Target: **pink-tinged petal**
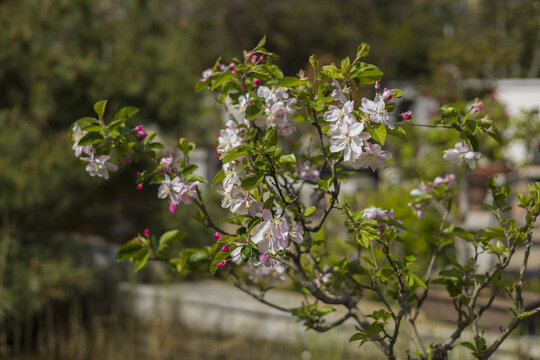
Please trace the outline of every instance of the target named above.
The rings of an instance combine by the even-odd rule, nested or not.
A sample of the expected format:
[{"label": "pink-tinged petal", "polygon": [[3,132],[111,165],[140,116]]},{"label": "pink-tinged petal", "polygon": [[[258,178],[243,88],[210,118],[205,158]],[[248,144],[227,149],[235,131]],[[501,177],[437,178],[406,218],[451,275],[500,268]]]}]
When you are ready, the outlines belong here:
[{"label": "pink-tinged petal", "polygon": [[272,220],[272,214],[270,210],[268,209],[264,209],[262,212],[262,216],[263,220],[268,221]]},{"label": "pink-tinged petal", "polygon": [[343,109],[342,111],[346,114],[350,114],[353,111],[354,107],[354,101],[350,100],[352,101],[348,101],[344,104]]}]

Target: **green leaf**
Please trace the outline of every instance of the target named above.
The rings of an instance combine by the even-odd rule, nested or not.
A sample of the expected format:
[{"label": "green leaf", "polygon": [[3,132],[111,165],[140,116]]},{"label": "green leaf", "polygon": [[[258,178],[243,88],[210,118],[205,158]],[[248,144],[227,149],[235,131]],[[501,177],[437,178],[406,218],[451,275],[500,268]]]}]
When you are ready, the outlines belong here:
[{"label": "green leaf", "polygon": [[81,129],[82,129],[87,126],[94,125],[99,125],[98,119],[89,117],[84,117],[77,120],[71,125],[70,132],[70,137],[73,133],[73,127],[76,125],[74,124],[78,124]]},{"label": "green leaf", "polygon": [[390,90],[392,91],[392,97],[395,98],[399,98],[403,96],[404,94],[404,92],[402,90],[398,89],[394,89]]},{"label": "green leaf", "polygon": [[476,348],[472,343],[468,342],[461,342],[460,344],[465,347],[466,347],[471,350],[475,352],[476,352]]},{"label": "green leaf", "polygon": [[304,113],[295,113],[291,118],[291,120],[297,122],[297,123],[301,123],[309,119]]},{"label": "green leaf", "polygon": [[501,135],[500,134],[498,129],[493,127],[489,130],[488,130],[487,134],[492,138],[498,143],[501,145],[503,144],[503,139]]},{"label": "green leaf", "polygon": [[104,138],[99,132],[89,132],[81,138],[79,142],[78,141],[78,146],[86,146],[96,144],[101,142]]},{"label": "green leaf", "polygon": [[218,183],[222,181],[225,177],[225,173],[223,169],[221,169],[215,176],[213,180],[211,185],[214,186]]},{"label": "green leaf", "polygon": [[378,142],[382,145],[384,145],[386,138],[386,127],[380,123],[376,123],[374,124],[368,128],[368,131],[372,138]]},{"label": "green leaf", "polygon": [[135,239],[130,241],[119,248],[116,255],[116,262],[120,262],[133,259],[137,254],[140,250],[145,248],[144,246],[139,240]]},{"label": "green leaf", "polygon": [[296,163],[296,159],[294,154],[284,154],[286,155],[282,155],[279,160],[280,163]]},{"label": "green leaf", "polygon": [[460,227],[455,227],[452,232],[455,235],[465,240],[470,241],[474,241],[475,238],[473,234]]},{"label": "green leaf", "polygon": [[478,130],[478,126],[477,121],[469,119],[465,121],[465,125],[470,132],[474,135],[477,131]]},{"label": "green leaf", "polygon": [[145,248],[144,249],[140,251],[134,259],[134,268],[135,272],[137,272],[145,266],[149,257],[150,253],[151,253],[149,249]]},{"label": "green leaf", "polygon": [[409,273],[408,275],[413,279],[415,283],[416,283],[420,286],[426,289],[427,289],[427,287],[426,285],[417,275],[413,273]]},{"label": "green leaf", "polygon": [[135,107],[124,107],[118,111],[113,120],[118,120],[123,119],[121,120],[126,120],[126,116],[128,118],[134,117],[133,116],[138,113],[140,109]]},{"label": "green leaf", "polygon": [[266,131],[263,137],[263,143],[268,146],[273,146],[277,145],[278,139],[277,130],[273,127],[269,127]]},{"label": "green leaf", "polygon": [[247,190],[251,190],[259,186],[262,181],[264,178],[264,174],[258,174],[251,176],[247,176],[242,180],[241,185],[242,189]]},{"label": "green leaf", "polygon": [[315,206],[311,206],[311,207],[306,208],[304,212],[304,216],[307,217],[314,213],[316,211],[316,207]]},{"label": "green leaf", "polygon": [[377,230],[367,227],[363,228],[361,228],[361,232],[362,238],[366,238],[369,241],[374,241],[378,240],[380,236],[379,235],[377,231]]},{"label": "green leaf", "polygon": [[362,62],[358,62],[353,65],[350,71],[351,79],[355,79],[360,82],[366,84],[373,84],[377,81],[379,81],[382,79],[383,73],[379,68],[374,65]]},{"label": "green leaf", "polygon": [[365,57],[369,54],[370,50],[370,45],[366,43],[361,43],[357,48],[357,55],[356,60],[360,59],[361,57]]},{"label": "green leaf", "polygon": [[288,88],[299,86],[304,86],[308,83],[307,82],[306,80],[302,80],[298,78],[294,77],[284,77],[278,82],[278,86],[283,87],[290,87]]},{"label": "green leaf", "polygon": [[185,180],[187,181],[185,182],[191,182],[198,181],[201,183],[208,184],[208,181],[203,177],[195,174],[191,174],[187,176]]},{"label": "green leaf", "polygon": [[217,270],[218,269],[216,265],[227,258],[233,250],[237,248],[237,244],[233,243],[228,244],[230,251],[228,252],[218,251],[210,265],[210,273],[214,276]]},{"label": "green leaf", "polygon": [[219,87],[223,85],[229,81],[233,80],[235,76],[230,72],[226,72],[222,73],[218,73],[213,82],[210,90],[214,90]]},{"label": "green leaf", "polygon": [[397,126],[393,129],[387,129],[387,134],[397,137],[405,141],[408,141],[408,139],[407,135],[405,131],[402,127],[398,126]]},{"label": "green leaf", "polygon": [[247,154],[248,152],[247,148],[242,146],[238,146],[238,147],[231,149],[225,156],[222,160],[224,164],[232,161],[237,159],[238,158]]},{"label": "green leaf", "polygon": [[393,269],[389,268],[383,268],[378,271],[377,274],[380,278],[382,282],[385,282],[389,279],[393,277],[396,273]]},{"label": "green leaf", "polygon": [[89,132],[99,132],[103,130],[104,130],[103,126],[102,126],[98,124],[92,124],[81,127],[81,130]]},{"label": "green leaf", "polygon": [[195,86],[195,90],[194,88],[195,93],[198,93],[207,88],[210,83],[210,79],[205,80],[207,81],[198,81]]},{"label": "green leaf", "polygon": [[343,74],[341,70],[337,68],[335,64],[330,64],[332,65],[326,65],[322,67],[321,73],[333,78],[344,78]]},{"label": "green leaf", "polygon": [[350,64],[350,59],[351,58],[347,57],[343,59],[342,58],[341,65],[341,70],[345,72],[348,71]]},{"label": "green leaf", "polygon": [[319,62],[317,56],[313,54],[309,57],[309,61],[312,66],[315,70],[316,71],[318,71],[319,67]]},{"label": "green leaf", "polygon": [[329,305],[324,305],[317,309],[317,310],[322,316],[326,315],[332,312],[336,311],[337,310],[333,307]]},{"label": "green leaf", "polygon": [[254,104],[250,104],[246,109],[245,114],[245,118],[249,120],[255,118],[259,116],[263,113],[263,109],[258,106]]},{"label": "green leaf", "polygon": [[254,52],[259,50],[260,49],[265,46],[266,42],[266,35],[264,35],[258,43],[256,47],[253,50]]},{"label": "green leaf", "polygon": [[369,248],[370,242],[369,238],[367,237],[362,236],[362,232],[360,231],[361,232],[356,232],[356,239],[359,244],[365,248]]},{"label": "green leaf", "polygon": [[275,65],[265,65],[266,70],[272,75],[276,78],[279,79],[283,78],[283,72]]},{"label": "green leaf", "polygon": [[159,251],[160,252],[167,248],[169,244],[175,242],[179,241],[183,239],[187,236],[187,233],[177,230],[172,230],[166,232],[162,234],[159,240],[158,252]]},{"label": "green leaf", "polygon": [[105,109],[107,102],[107,100],[102,100],[97,102],[96,102],[93,107],[95,112],[101,117],[103,117]]},{"label": "green leaf", "polygon": [[365,340],[369,338],[365,332],[360,332],[353,335],[349,338],[349,342],[351,342],[361,340]]},{"label": "green leaf", "polygon": [[184,176],[190,175],[191,174],[198,169],[198,166],[193,164],[190,164],[188,165],[181,170],[183,171],[181,171]]}]

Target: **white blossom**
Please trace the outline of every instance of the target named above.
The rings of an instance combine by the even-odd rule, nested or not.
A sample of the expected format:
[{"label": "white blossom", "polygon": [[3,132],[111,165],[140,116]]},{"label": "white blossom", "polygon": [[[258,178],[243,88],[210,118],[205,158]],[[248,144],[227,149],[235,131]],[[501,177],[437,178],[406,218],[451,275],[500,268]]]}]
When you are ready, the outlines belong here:
[{"label": "white blossom", "polygon": [[385,102],[383,97],[381,94],[377,94],[373,101],[366,98],[361,99],[362,105],[359,109],[363,112],[370,115],[370,119],[372,122],[381,123],[391,129],[394,129],[394,125],[388,113],[385,108]]},{"label": "white blossom", "polygon": [[360,156],[363,151],[362,147],[365,139],[366,141],[370,136],[367,132],[363,132],[364,128],[363,124],[357,122],[348,127],[343,127],[330,132],[330,150],[332,153],[343,152],[344,160],[347,162],[354,163],[356,159]]},{"label": "white blossom", "polygon": [[172,181],[168,174],[165,174],[165,179],[162,181],[158,190],[158,198],[163,199],[168,198],[170,203],[178,205],[179,203],[179,194],[182,189],[184,184],[181,181],[179,177],[175,177]]},{"label": "white blossom", "polygon": [[324,119],[329,122],[331,122],[331,131],[344,126],[349,126],[353,125],[357,121],[356,117],[351,113],[354,108],[354,101],[347,101],[340,110],[337,106],[331,105],[328,110],[324,115]]},{"label": "white blossom", "polygon": [[225,174],[225,177],[223,181],[223,187],[225,191],[229,193],[232,191],[233,187],[237,186],[241,184],[241,179],[245,177],[245,171],[241,164],[232,161],[223,165],[223,169]]},{"label": "white blossom", "polygon": [[203,70],[202,76],[200,80],[201,81],[205,81],[209,79],[213,74],[214,73],[213,69],[209,68],[204,71]]},{"label": "white blossom", "polygon": [[110,156],[106,155],[96,156],[92,153],[89,157],[85,157],[80,159],[87,161],[86,170],[93,178],[95,176],[102,177],[105,179],[109,179],[109,171],[114,171],[118,169],[116,165],[109,163]]},{"label": "white blossom", "polygon": [[228,121],[225,128],[220,131],[220,135],[218,138],[218,145],[216,151],[222,156],[229,151],[234,148],[240,146],[243,142],[243,138],[241,135],[241,129],[236,128],[236,124],[232,121]]},{"label": "white blossom", "polygon": [[287,220],[279,215],[273,217],[271,211],[265,208],[262,212],[263,222],[257,225],[254,230],[254,235],[250,238],[254,243],[258,245],[259,252],[262,254],[270,254],[274,255],[279,252],[287,249],[290,243],[288,236],[289,228]]},{"label": "white blossom", "polygon": [[468,145],[458,141],[455,145],[455,148],[446,150],[444,152],[443,158],[455,164],[459,165],[466,161],[471,170],[476,167],[476,161],[481,157],[481,153],[477,152],[470,151],[470,147]]},{"label": "white blossom", "polygon": [[266,86],[260,86],[257,90],[257,96],[265,99],[265,103],[267,106],[271,106],[275,103],[279,101],[288,99],[287,88],[282,87],[270,89]]},{"label": "white blossom", "polygon": [[93,146],[89,145],[85,146],[79,146],[78,144],[81,139],[89,132],[85,131],[82,131],[79,125],[80,124],[75,124],[72,131],[72,138],[74,142],[72,148],[75,152],[75,156],[78,157],[82,154],[92,155],[94,152]]},{"label": "white blossom", "polygon": [[391,211],[380,209],[382,208],[374,207],[370,207],[363,210],[363,214],[362,216],[363,218],[372,219],[394,219],[394,214],[392,209]]},{"label": "white blossom", "polygon": [[386,168],[387,166],[386,160],[390,160],[392,158],[392,154],[388,151],[382,150],[380,144],[373,144],[367,141],[363,143],[365,144],[364,151],[357,159],[354,163],[354,167],[358,168],[360,167],[365,168],[370,167],[373,171],[378,168]]}]

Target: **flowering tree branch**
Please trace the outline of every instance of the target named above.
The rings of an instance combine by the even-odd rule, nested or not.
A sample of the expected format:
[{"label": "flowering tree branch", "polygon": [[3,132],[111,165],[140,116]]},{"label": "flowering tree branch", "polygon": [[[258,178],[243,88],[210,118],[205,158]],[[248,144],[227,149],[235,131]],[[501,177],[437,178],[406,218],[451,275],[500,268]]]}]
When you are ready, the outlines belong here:
[{"label": "flowering tree branch", "polygon": [[[296,76],[286,76],[274,63],[276,55],[264,49],[264,38],[255,48],[226,64],[218,62],[203,73],[195,88],[197,92],[210,89],[228,116],[218,135],[215,148],[222,166],[210,184],[221,197],[221,207],[230,212],[229,218],[220,221],[212,217],[201,190],[209,180],[195,174],[198,166],[189,161],[196,144],[182,138],[177,144],[182,156],[165,153],[163,145],[155,141],[155,132],[146,133],[144,125],[128,126],[128,122],[139,110],[135,108],[122,108],[110,122],[105,121],[106,100],[93,105],[98,118],[80,118],[71,129],[74,154],[84,162],[89,175],[106,178],[124,162],[144,160],[144,168],[136,173],[137,187],[158,185],[157,196],[166,201],[172,214],[182,206],[195,205],[199,210],[196,217],[207,229],[213,229],[216,244],[199,249],[184,248],[174,253],[168,248],[188,235],[179,230],[171,230],[158,237],[146,230],[123,246],[117,254],[117,261],[132,261],[136,270],[142,269],[148,260],[165,262],[174,271],[184,274],[199,266],[207,266],[212,274],[221,273],[235,286],[258,301],[281,311],[293,314],[308,328],[323,332],[353,319],[357,326],[349,341],[374,342],[388,359],[401,358],[396,348],[405,321],[420,359],[446,359],[465,329],[471,327],[475,336],[474,343],[462,343],[478,358],[487,360],[523,319],[539,311],[525,311],[522,296],[532,240],[533,225],[540,210],[540,183],[532,184],[528,195],[519,195],[520,206],[527,210],[526,224],[518,228],[516,221],[506,216],[510,186],[498,186],[492,179],[488,184],[494,203],[485,205],[495,214],[500,226],[471,232],[453,224],[450,214],[458,188],[456,176],[450,173],[420,182],[411,192],[409,207],[421,219],[428,207],[444,205],[439,229],[431,235],[439,241],[430,254],[411,254],[404,248],[401,235],[410,230],[392,211],[373,207],[358,209],[339,195],[347,172],[359,170],[383,171],[394,156],[386,149],[388,134],[406,138],[406,127],[415,126],[456,131],[461,138],[453,147],[441,153],[441,157],[456,166],[466,165],[472,170],[481,156],[477,138],[481,132],[500,142],[500,133],[491,122],[477,116],[483,107],[478,100],[469,105],[444,104],[439,107],[441,117],[429,124],[413,123],[411,110],[396,115],[393,99],[403,96],[402,90],[381,88],[382,73],[376,66],[363,61],[369,52],[368,44],[361,44],[353,61],[348,56],[338,64],[321,66],[314,55],[309,60],[315,77],[308,79],[302,71]],[[458,314],[455,331],[440,343],[428,344],[418,331],[416,321],[434,283],[445,286]],[[491,346],[487,347],[478,321],[503,289],[511,294],[514,317]],[[305,298],[300,307],[288,308],[265,298],[265,291],[288,279]],[[525,256],[512,292],[500,286],[500,280],[519,246],[525,246]],[[474,251],[466,265],[446,261],[445,247],[457,238],[470,243]],[[343,227],[338,240],[321,238],[335,208]],[[365,315],[357,306],[367,291],[374,294],[381,307]],[[484,274],[477,274],[479,253],[492,253],[498,261]],[[351,89],[368,86],[374,94],[356,104]],[[326,245],[330,241],[339,241],[348,254],[329,254]],[[324,317],[337,309],[345,310],[345,314],[328,323]],[[425,262],[428,267],[422,277],[417,275]],[[488,301],[478,300],[489,290]],[[257,293],[251,284],[266,290]],[[311,193],[309,201],[303,198],[304,192]]]}]

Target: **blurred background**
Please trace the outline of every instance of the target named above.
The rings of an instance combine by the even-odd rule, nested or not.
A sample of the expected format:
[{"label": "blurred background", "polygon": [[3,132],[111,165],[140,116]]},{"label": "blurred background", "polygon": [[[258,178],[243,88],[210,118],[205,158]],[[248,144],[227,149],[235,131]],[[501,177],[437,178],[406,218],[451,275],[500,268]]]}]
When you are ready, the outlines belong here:
[{"label": "blurred background", "polygon": [[[191,220],[189,208],[170,216],[156,189],[135,190],[135,166],[126,164],[107,181],[89,176],[72,152],[68,131],[74,120],[92,114],[92,104],[101,99],[109,99],[109,113],[125,105],[140,107],[139,122],[167,135],[163,143],[184,136],[196,140],[199,147],[211,149],[222,117],[209,94],[194,94],[194,86],[203,70],[212,66],[219,56],[226,62],[254,46],[266,33],[267,49],[280,55],[279,67],[292,76],[305,66],[311,53],[328,63],[355,53],[358,43],[369,42],[372,50],[367,61],[380,67],[385,74],[384,81],[409,93],[399,105],[404,109],[412,108],[420,121],[436,114],[437,103],[448,101],[471,101],[477,96],[485,101],[484,108],[498,124],[513,129],[514,147],[501,147],[491,141],[483,145],[487,150],[479,171],[469,175],[466,213],[481,208],[483,181],[490,174],[516,174],[524,163],[529,168],[525,182],[537,178],[540,86],[540,2],[536,0],[169,0],[0,0],[0,357],[27,359],[132,358],[208,359],[213,358],[346,358],[347,354],[309,350],[306,343],[275,346],[264,339],[255,345],[239,336],[188,329],[182,324],[172,325],[161,319],[132,319],[123,300],[129,292],[118,292],[118,282],[169,282],[177,279],[157,269],[145,269],[135,277],[131,268],[114,263],[115,248],[147,228],[156,235],[177,226],[193,234],[184,246],[199,246],[211,243],[211,232]],[[411,222],[418,235],[410,244],[418,251],[429,248],[428,230],[437,227],[436,215],[421,224],[399,201],[417,184],[410,181],[421,174],[427,178],[443,174],[445,164],[433,166],[433,160],[456,141],[445,134],[410,131],[412,141],[394,144],[399,150],[385,175],[363,174],[363,178],[375,179],[369,196],[357,192],[363,181],[349,195],[360,204],[394,208],[398,218]],[[190,275],[191,280],[207,277],[206,270]],[[414,143],[420,137],[428,144],[422,148]]]}]

